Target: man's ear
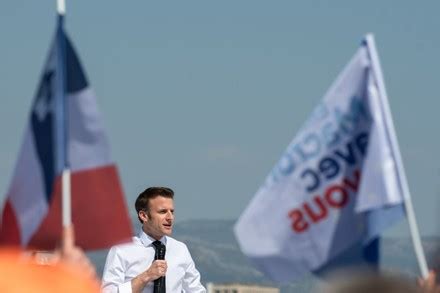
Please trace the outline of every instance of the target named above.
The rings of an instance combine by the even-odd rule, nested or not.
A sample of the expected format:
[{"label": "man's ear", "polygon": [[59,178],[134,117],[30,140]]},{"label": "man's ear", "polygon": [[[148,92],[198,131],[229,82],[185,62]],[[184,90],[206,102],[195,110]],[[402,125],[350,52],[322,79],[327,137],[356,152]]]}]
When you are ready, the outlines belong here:
[{"label": "man's ear", "polygon": [[138,214],[140,218],[143,222],[147,222],[149,217],[148,216],[146,211],[141,210]]}]

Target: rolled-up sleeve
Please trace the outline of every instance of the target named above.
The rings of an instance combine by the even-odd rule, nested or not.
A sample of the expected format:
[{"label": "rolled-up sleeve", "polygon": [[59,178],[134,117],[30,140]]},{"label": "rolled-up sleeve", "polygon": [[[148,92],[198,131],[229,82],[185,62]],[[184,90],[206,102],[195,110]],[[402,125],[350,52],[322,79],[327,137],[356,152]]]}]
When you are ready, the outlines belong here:
[{"label": "rolled-up sleeve", "polygon": [[125,271],[124,262],[118,251],[119,250],[115,247],[109,251],[106,261],[103,273],[102,282],[101,288],[103,293],[132,293],[131,281],[125,282]]}]

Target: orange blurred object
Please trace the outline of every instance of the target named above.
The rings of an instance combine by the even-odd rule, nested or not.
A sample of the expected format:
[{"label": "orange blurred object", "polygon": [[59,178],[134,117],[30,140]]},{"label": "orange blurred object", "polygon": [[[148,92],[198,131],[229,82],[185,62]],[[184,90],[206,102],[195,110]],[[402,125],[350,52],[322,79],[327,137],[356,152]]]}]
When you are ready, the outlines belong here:
[{"label": "orange blurred object", "polygon": [[46,293],[58,292],[71,293],[76,293],[80,292],[87,293],[96,293],[100,292],[99,285],[97,281],[77,268],[73,266],[66,265],[61,263],[46,265],[39,263],[34,258],[29,255],[25,254],[21,251],[13,249],[1,249],[0,254],[0,292],[17,293],[21,292]]}]

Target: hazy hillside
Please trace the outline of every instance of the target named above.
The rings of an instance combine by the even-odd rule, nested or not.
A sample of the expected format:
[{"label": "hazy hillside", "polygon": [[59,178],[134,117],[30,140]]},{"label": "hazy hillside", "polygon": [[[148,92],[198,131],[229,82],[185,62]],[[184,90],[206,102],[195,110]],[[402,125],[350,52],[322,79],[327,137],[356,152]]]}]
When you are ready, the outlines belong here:
[{"label": "hazy hillside", "polygon": [[[174,231],[174,237],[186,243],[190,250],[199,270],[202,274],[202,282],[227,283],[232,282],[253,283],[273,285],[270,281],[265,278],[262,274],[251,266],[247,259],[240,251],[232,231],[234,221],[228,220],[192,220],[176,224]],[[381,249],[382,261],[381,268],[403,272],[415,277],[418,273],[417,265],[410,239],[392,238],[387,238],[382,240]],[[316,281],[315,277],[309,276],[302,281],[296,284],[281,286],[282,292],[310,292]],[[433,264],[438,263],[437,251],[439,239],[432,237],[423,239],[423,243],[428,260]],[[95,252],[90,254],[92,259],[97,266],[100,274],[105,261],[106,251]]]}]

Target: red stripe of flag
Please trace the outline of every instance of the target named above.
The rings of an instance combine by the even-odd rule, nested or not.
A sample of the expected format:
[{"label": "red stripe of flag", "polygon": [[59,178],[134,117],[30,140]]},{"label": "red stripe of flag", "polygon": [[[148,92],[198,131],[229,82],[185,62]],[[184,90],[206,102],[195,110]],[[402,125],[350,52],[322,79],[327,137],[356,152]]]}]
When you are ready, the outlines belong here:
[{"label": "red stripe of flag", "polygon": [[[126,212],[126,206],[123,196],[122,188],[120,183],[116,166],[111,165],[72,173],[72,219],[75,230],[75,236],[76,244],[86,250],[100,249],[114,245],[114,244],[129,241],[131,237],[131,223]],[[57,177],[55,185],[54,192],[49,210],[44,220],[34,236],[30,240],[29,247],[37,247],[40,249],[54,249],[57,245],[61,238],[62,223],[61,218],[61,177]]]}]

